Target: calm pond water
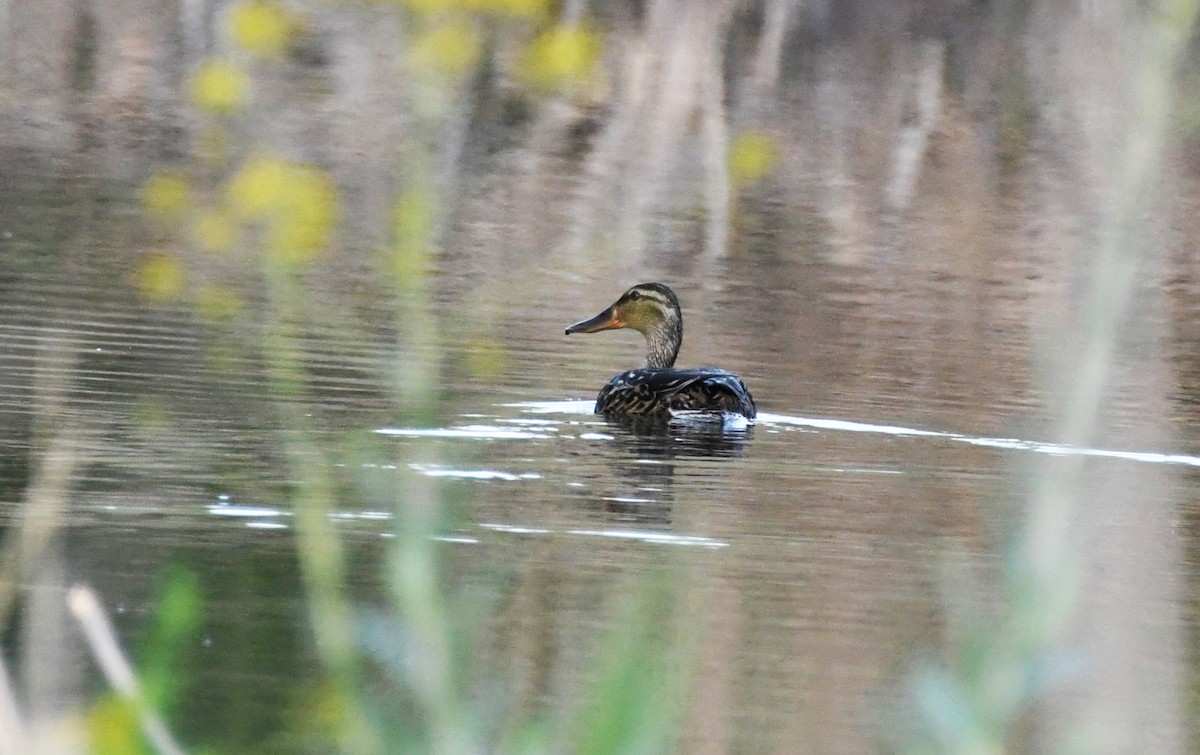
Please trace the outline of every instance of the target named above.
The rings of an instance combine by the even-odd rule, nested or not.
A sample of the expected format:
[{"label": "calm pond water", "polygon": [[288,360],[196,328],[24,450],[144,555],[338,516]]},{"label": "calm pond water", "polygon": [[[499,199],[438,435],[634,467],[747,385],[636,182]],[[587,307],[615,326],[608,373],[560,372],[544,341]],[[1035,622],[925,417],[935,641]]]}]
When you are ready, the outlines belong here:
[{"label": "calm pond water", "polygon": [[[889,715],[908,704],[911,669],[945,642],[952,617],[947,570],[994,568],[1022,511],[1023,477],[1039,458],[1086,454],[1096,479],[1141,486],[1143,468],[1192,486],[1199,461],[1180,443],[1146,444],[1114,434],[1104,449],[1076,449],[1046,443],[1033,393],[1001,393],[981,384],[988,401],[960,393],[971,387],[956,373],[908,374],[901,356],[920,345],[880,336],[863,291],[819,266],[804,265],[814,296],[800,310],[825,310],[814,327],[781,334],[779,312],[799,294],[739,280],[712,291],[680,284],[688,322],[687,363],[719,363],[739,370],[758,398],[761,415],[747,427],[672,427],[663,434],[641,435],[591,414],[594,391],[613,371],[640,359],[640,336],[628,333],[566,339],[561,327],[605,304],[621,286],[554,277],[532,309],[526,295],[486,303],[492,330],[506,338],[499,354],[470,335],[447,333],[444,359],[465,366],[443,385],[438,423],[402,424],[377,396],[392,355],[380,343],[312,340],[322,433],[362,443],[340,465],[429,479],[435,488],[411,488],[459,511],[440,538],[460,579],[488,586],[496,603],[475,629],[480,665],[500,677],[519,707],[565,706],[588,673],[590,654],[641,575],[667,569],[703,617],[685,742],[732,751],[861,752],[889,739]],[[201,739],[216,726],[225,742],[274,742],[295,732],[296,691],[315,670],[295,552],[294,522],[271,437],[274,420],[260,405],[266,379],[256,360],[229,358],[184,309],[142,305],[122,283],[102,284],[105,252],[70,273],[30,271],[8,286],[0,310],[5,381],[5,520],[16,522],[34,461],[30,411],[40,339],[67,339],[77,359],[69,410],[85,449],[58,537],[38,585],[85,581],[100,593],[127,642],[137,646],[166,566],[185,566],[199,575],[206,606],[200,644],[187,657],[197,682],[182,719],[184,738]],[[1136,541],[1160,555],[1118,548],[1114,559],[1150,560],[1173,587],[1172,601],[1158,607],[1178,632],[1192,633],[1190,530],[1170,518]],[[404,496],[392,507],[370,503],[335,511],[332,519],[352,554],[352,582],[370,599]],[[923,348],[1019,384],[1022,355],[1014,346],[991,351],[950,337]],[[933,332],[954,327],[948,312],[925,311],[895,330]],[[1137,512],[1113,516],[1160,516],[1155,507],[1188,500],[1187,486],[1165,498],[1136,496]],[[1191,655],[1141,647],[1147,662],[1185,664]],[[854,376],[852,364],[873,350],[888,352],[864,358],[892,369]],[[457,303],[448,296],[431,313],[452,322]],[[21,659],[19,632],[10,635],[9,649]],[[1130,395],[1121,411],[1136,414],[1139,398]],[[91,676],[77,651],[75,675]],[[59,669],[55,689],[70,695]]]},{"label": "calm pond water", "polygon": [[[381,269],[408,126],[386,76],[390,36],[370,9],[312,11],[330,55],[316,68],[262,74],[275,82],[244,131],[327,170],[340,193],[342,220],[330,251],[305,274],[298,358],[306,400],[280,394],[270,335],[277,301],[249,246],[203,255],[143,216],[137,188],[154,167],[188,152],[196,133],[169,78],[182,75],[171,33],[194,60],[189,18],[155,18],[112,40],[128,11],[97,10],[98,79],[84,87],[63,73],[61,99],[34,99],[20,115],[4,110],[0,195],[0,522],[8,539],[46,524],[29,569],[5,588],[16,600],[0,648],[30,727],[50,730],[106,687],[62,598],[73,583],[92,586],[129,649],[146,638],[166,571],[179,566],[197,576],[205,611],[179,662],[190,685],[169,720],[183,743],[259,752],[322,751],[309,740],[322,685],[301,564],[288,442],[296,419],[332,469],[328,521],[344,549],[352,602],[367,615],[388,603],[387,562],[413,511],[435,508],[449,594],[470,594],[473,692],[526,715],[569,715],[598,666],[598,649],[648,577],[667,575],[692,644],[679,752],[857,752],[904,750],[924,706],[944,711],[919,672],[935,660],[972,667],[970,618],[999,611],[1002,575],[1044,480],[1080,475],[1059,530],[1075,560],[1061,574],[1069,608],[1044,622],[1060,628],[1065,651],[1026,671],[1044,697],[1017,716],[1018,741],[1037,751],[1068,741],[1089,752],[1185,752],[1199,730],[1197,632],[1200,365],[1194,200],[1200,193],[1188,131],[1172,134],[1159,178],[1163,207],[1143,223],[1154,248],[1144,254],[1088,446],[1063,444],[1062,409],[1087,365],[1076,350],[1091,331],[1077,323],[1107,229],[1114,134],[1095,130],[1128,105],[1105,72],[1071,66],[1079,41],[1119,34],[1121,22],[1034,5],[1027,29],[1003,13],[930,18],[918,10],[803,11],[784,1],[715,21],[685,12],[676,37],[670,11],[604,10],[612,80],[585,105],[522,98],[484,75],[464,112],[436,141],[444,203],[436,252],[416,289],[397,296]],[[641,363],[643,343],[632,331],[565,337],[563,327],[598,312],[633,282],[667,281],[684,302],[683,366],[718,365],[741,374],[759,404],[756,422],[720,428],[675,424],[656,433],[635,432],[591,413],[596,391],[616,372]],[[771,174],[744,187],[710,175],[730,133],[746,127],[771,136]],[[0,78],[18,96],[35,29],[77,20],[20,12],[0,18],[13,41]],[[145,260],[161,254],[180,261],[188,279],[173,297],[145,296]],[[213,317],[199,292],[214,282],[235,293],[237,307]],[[769,32],[774,12],[795,13],[780,40]],[[1024,637],[996,618],[999,646]],[[58,457],[61,490],[38,474]],[[668,66],[668,61],[726,60],[722,66]]]}]

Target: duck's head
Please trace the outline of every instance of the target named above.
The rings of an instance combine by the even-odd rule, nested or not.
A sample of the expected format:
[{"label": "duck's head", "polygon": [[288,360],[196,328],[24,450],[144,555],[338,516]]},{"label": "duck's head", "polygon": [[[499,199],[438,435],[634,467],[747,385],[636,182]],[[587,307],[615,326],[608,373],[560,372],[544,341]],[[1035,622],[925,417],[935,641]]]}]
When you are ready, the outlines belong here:
[{"label": "duck's head", "polygon": [[645,283],[631,287],[615,302],[595,317],[577,323],[566,328],[566,334],[579,333],[592,333],[610,329],[629,328],[642,332],[647,341],[647,366],[654,368],[664,368],[673,366],[682,340],[682,317],[678,298],[668,286],[660,283]]}]

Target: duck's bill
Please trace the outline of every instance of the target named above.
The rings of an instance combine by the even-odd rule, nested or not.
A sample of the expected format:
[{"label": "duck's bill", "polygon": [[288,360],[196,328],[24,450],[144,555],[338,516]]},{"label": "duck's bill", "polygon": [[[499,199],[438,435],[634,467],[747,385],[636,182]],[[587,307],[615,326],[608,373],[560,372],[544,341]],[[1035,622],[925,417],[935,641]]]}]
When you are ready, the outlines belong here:
[{"label": "duck's bill", "polygon": [[624,322],[617,317],[612,306],[594,317],[574,324],[566,328],[565,333],[569,335],[575,333],[592,333],[610,329],[620,328],[624,327]]}]

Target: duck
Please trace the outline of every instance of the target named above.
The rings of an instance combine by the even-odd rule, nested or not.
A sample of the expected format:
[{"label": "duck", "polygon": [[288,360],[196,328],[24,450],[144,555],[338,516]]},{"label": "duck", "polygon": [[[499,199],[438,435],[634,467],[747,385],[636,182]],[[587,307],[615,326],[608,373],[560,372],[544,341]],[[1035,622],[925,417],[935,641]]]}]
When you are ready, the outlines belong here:
[{"label": "duck", "polygon": [[624,371],[613,377],[598,393],[594,413],[627,417],[665,419],[684,411],[739,414],[750,420],[757,415],[753,398],[740,377],[730,371],[712,367],[677,369],[674,365],[682,343],[683,331],[682,313],[678,297],[669,286],[657,282],[638,284],[628,289],[611,305],[595,316],[565,328],[565,335],[629,328],[642,333],[646,341],[646,365],[642,368]]}]

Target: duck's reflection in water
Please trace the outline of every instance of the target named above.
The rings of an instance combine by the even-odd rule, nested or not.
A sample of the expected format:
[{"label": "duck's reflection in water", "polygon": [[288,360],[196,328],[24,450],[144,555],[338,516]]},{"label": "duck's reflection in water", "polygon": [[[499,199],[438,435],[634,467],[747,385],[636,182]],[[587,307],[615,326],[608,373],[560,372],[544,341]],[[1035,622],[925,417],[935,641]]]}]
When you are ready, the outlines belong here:
[{"label": "duck's reflection in water", "polygon": [[617,521],[642,524],[670,525],[675,495],[676,477],[681,466],[690,461],[706,459],[730,459],[740,457],[752,435],[752,426],[742,423],[733,425],[709,418],[687,418],[683,420],[656,420],[623,416],[610,416],[605,418],[612,435],[610,462],[614,473],[609,479],[628,481],[629,486],[602,495],[600,507]]}]

